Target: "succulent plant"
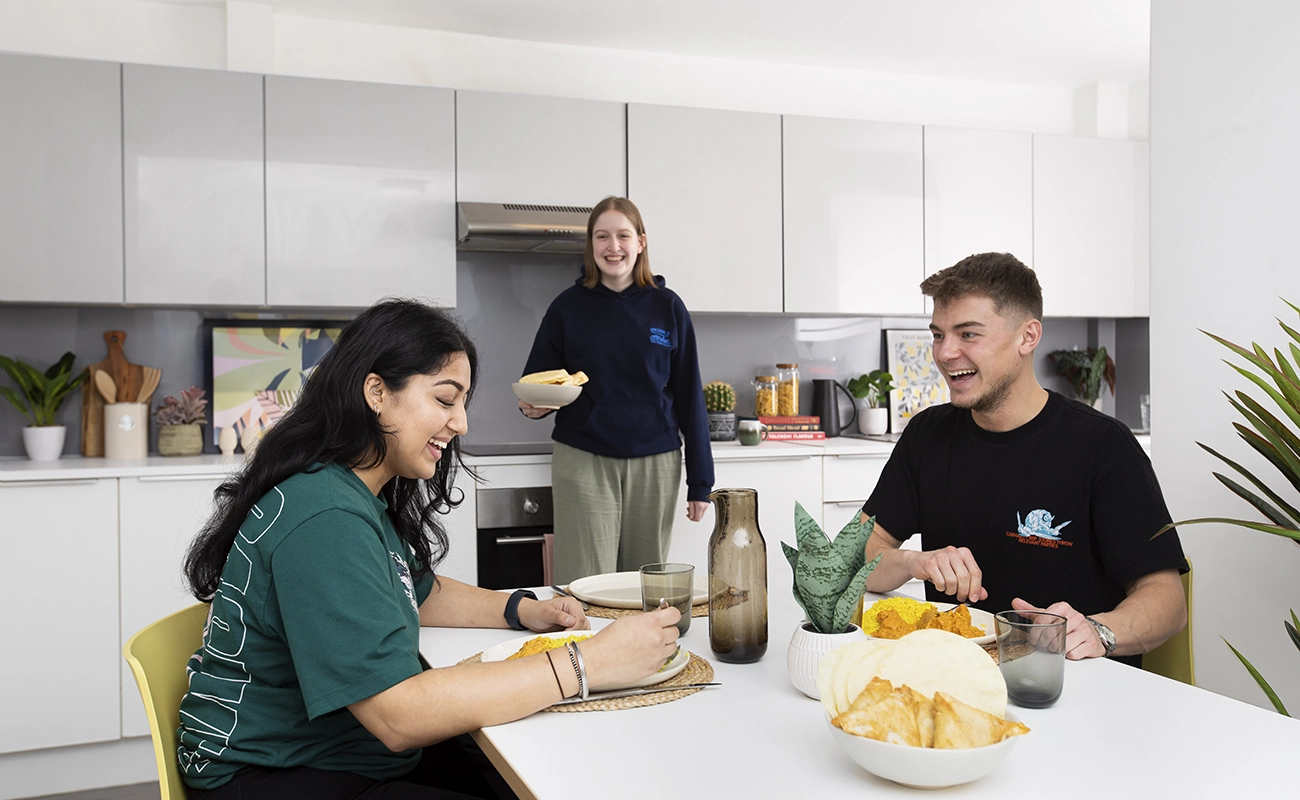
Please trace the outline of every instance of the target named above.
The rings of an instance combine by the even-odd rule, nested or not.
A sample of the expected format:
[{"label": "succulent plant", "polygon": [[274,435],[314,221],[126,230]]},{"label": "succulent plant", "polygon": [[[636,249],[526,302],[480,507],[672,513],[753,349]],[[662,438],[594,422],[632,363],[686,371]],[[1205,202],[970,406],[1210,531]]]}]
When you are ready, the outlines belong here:
[{"label": "succulent plant", "polygon": [[796,501],[795,512],[795,531],[798,550],[782,541],[782,548],[794,574],[793,596],[805,612],[808,621],[821,633],[842,633],[848,630],[854,610],[865,589],[867,578],[880,562],[879,556],[870,563],[865,563],[865,545],[874,528],[874,517],[864,523],[856,510],[852,520],[843,527],[832,543],[814,519]]},{"label": "succulent plant", "polygon": [[173,396],[166,396],[158,407],[155,414],[155,421],[161,425],[206,424],[205,409],[208,401],[204,398],[205,390],[195,386],[180,392],[180,400]]},{"label": "succulent plant", "polygon": [[728,383],[714,380],[704,385],[703,390],[705,398],[706,411],[710,413],[722,413],[734,411],[736,400],[734,388]]}]

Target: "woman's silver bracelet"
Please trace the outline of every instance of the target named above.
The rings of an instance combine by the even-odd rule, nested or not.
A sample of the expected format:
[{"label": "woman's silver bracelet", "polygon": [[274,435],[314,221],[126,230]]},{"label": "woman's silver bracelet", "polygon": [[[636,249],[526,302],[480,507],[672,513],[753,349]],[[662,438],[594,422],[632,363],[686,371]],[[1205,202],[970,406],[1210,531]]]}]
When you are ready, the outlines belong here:
[{"label": "woman's silver bracelet", "polygon": [[588,699],[589,694],[589,690],[584,662],[577,642],[572,642],[567,645],[571,663],[577,676],[579,685],[579,697],[583,700]]}]

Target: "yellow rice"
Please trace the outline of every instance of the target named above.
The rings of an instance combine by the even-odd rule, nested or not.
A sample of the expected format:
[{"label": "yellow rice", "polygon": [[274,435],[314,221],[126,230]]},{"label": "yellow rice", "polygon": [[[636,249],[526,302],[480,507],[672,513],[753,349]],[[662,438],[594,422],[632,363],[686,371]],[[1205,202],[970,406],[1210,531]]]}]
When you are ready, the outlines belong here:
[{"label": "yellow rice", "polygon": [[932,604],[907,597],[898,596],[879,600],[868,608],[864,610],[861,625],[863,632],[868,635],[873,635],[879,628],[878,614],[883,611],[890,610],[897,612],[902,619],[910,624],[918,621],[927,608],[935,608]]},{"label": "yellow rice", "polygon": [[580,642],[590,637],[590,633],[564,637],[537,636],[525,643],[518,652],[507,657],[506,660],[512,660],[544,652],[564,646],[570,642]]}]

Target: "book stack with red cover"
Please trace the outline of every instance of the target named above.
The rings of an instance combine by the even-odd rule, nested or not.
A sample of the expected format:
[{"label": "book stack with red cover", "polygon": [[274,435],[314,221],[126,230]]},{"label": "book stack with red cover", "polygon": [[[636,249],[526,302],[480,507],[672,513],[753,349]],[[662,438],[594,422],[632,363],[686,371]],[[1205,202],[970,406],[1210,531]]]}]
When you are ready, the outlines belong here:
[{"label": "book stack with red cover", "polygon": [[761,416],[757,419],[768,428],[767,441],[812,441],[825,439],[826,435],[820,428],[820,416]]}]

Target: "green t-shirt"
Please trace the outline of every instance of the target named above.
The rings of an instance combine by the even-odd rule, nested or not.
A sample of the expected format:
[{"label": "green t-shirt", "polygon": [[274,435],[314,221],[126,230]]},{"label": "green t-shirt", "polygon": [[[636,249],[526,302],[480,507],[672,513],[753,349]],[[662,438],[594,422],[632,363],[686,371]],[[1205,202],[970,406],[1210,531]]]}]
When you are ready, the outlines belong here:
[{"label": "green t-shirt", "polygon": [[375,497],[349,468],[332,465],[290,477],[258,501],[246,518],[228,556],[200,650],[190,660],[189,690],[181,702],[178,757],[186,785],[199,789],[217,788],[243,766],[287,767],[302,766],[359,773],[378,779],[400,776],[418,764],[420,750],[392,753],[358,722],[345,706],[376,694],[420,672],[418,607],[432,590],[432,575],[413,584],[407,558],[411,555],[391,524],[385,499]]}]

